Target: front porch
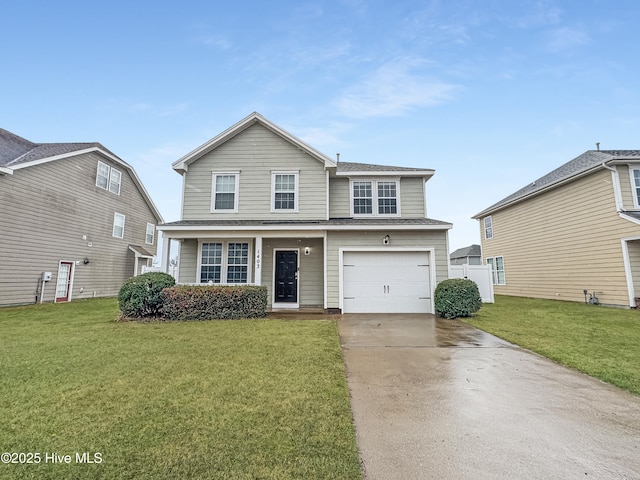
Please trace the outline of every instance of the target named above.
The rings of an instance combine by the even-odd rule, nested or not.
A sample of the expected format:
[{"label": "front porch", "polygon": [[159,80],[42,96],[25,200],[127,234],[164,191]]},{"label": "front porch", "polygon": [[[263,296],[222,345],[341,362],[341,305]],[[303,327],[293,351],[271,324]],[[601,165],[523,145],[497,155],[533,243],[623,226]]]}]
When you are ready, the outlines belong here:
[{"label": "front porch", "polygon": [[324,312],[327,307],[326,280],[326,241],[324,232],[299,232],[284,236],[282,232],[262,232],[247,234],[208,231],[181,235],[163,231],[162,270],[167,272],[170,261],[178,252],[178,261],[176,279],[178,284],[202,284],[230,285],[247,284],[267,286],[271,311],[289,311]]}]

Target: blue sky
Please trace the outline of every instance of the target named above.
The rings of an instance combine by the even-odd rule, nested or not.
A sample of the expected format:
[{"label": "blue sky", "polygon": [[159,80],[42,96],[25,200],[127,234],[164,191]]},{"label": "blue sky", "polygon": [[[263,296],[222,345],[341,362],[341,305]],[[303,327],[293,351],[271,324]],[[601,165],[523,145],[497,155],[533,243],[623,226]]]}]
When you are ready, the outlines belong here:
[{"label": "blue sky", "polygon": [[437,172],[427,184],[428,217],[452,222],[450,250],[479,242],[479,226],[469,217],[599,143],[602,149],[640,149],[640,2],[633,0],[476,0],[370,1],[364,0],[237,2],[199,1],[23,1],[3,4],[0,41],[3,46],[0,81],[0,127],[36,142],[98,141],[134,166],[167,222],[179,219],[181,177],[171,169],[171,163],[255,110],[331,157],[339,152],[343,161],[432,168]]}]

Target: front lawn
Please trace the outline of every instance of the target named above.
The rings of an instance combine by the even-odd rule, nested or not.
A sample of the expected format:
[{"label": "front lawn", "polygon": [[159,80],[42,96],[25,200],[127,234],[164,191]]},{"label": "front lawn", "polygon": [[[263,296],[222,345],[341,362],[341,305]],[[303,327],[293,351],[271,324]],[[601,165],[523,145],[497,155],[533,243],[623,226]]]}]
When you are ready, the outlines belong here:
[{"label": "front lawn", "polygon": [[[320,321],[250,320],[196,322],[116,323],[117,303],[113,298],[0,309],[0,452],[31,453],[32,464],[0,463],[0,478],[183,479],[360,479],[360,467],[336,322]],[[29,460],[24,455],[17,462]]]},{"label": "front lawn", "polygon": [[484,304],[479,313],[466,321],[476,327],[542,355],[636,394],[640,394],[640,311],[604,307],[571,302],[504,296],[496,296],[495,304]]}]

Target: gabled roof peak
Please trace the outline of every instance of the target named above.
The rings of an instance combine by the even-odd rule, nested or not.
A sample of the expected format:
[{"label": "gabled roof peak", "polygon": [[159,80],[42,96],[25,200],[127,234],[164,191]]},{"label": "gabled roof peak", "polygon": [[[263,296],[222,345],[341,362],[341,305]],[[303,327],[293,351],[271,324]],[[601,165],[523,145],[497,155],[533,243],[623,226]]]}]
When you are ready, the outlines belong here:
[{"label": "gabled roof peak", "polygon": [[226,142],[253,125],[259,123],[263,126],[304,151],[314,158],[323,163],[327,167],[335,166],[335,161],[326,155],[312,147],[297,137],[291,134],[266,118],[258,112],[254,112],[249,115],[181,158],[172,164],[173,169],[181,173],[186,171],[189,165],[207,153],[213,150]]}]

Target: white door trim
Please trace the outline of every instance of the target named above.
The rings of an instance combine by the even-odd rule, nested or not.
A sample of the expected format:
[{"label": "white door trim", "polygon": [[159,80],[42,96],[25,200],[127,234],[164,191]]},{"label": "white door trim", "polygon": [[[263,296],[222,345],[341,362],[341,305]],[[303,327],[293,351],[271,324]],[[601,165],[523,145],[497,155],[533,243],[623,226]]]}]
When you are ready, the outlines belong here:
[{"label": "white door trim", "polygon": [[[292,247],[294,248],[281,247],[273,248],[272,275],[272,309],[298,309],[300,304],[300,248]],[[276,302],[276,270],[277,266],[276,261],[276,251],[293,251],[297,252],[296,279],[296,292],[297,302]]]}]

